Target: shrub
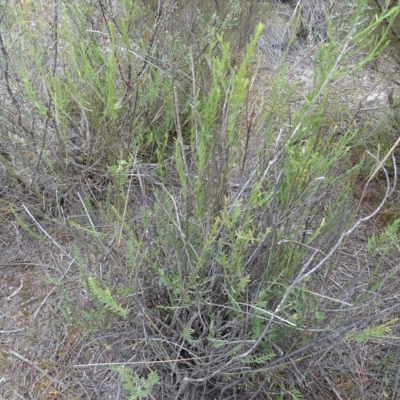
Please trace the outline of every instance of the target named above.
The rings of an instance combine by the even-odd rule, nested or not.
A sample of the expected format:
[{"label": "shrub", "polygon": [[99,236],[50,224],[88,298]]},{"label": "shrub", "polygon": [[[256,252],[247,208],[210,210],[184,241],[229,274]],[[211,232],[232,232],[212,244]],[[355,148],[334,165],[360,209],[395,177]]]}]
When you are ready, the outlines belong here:
[{"label": "shrub", "polygon": [[[330,41],[320,46],[312,86],[293,115],[289,107],[295,90],[286,83],[287,66],[283,63],[271,78],[267,99],[253,99],[254,82],[251,71],[254,52],[264,26],[258,25],[242,53],[243,44],[255,4],[235,2],[108,2],[100,1],[56,6],[56,18],[51,20],[52,42],[36,45],[46,27],[44,18],[31,25],[27,24],[36,9],[21,9],[25,56],[11,52],[12,23],[6,49],[10,69],[5,88],[9,99],[2,116],[3,125],[16,133],[5,138],[14,161],[5,163],[11,172],[36,194],[56,179],[55,193],[51,218],[57,218],[59,232],[73,232],[74,251],[65,251],[63,243],[47,233],[45,224],[24,205],[35,226],[25,228],[49,241],[71,260],[62,280],[74,265],[81,287],[89,296],[70,318],[86,334],[109,339],[107,350],[123,342],[133,348],[128,360],[116,351],[116,362],[75,364],[75,368],[112,367],[120,376],[130,399],[151,395],[160,399],[308,397],[319,390],[324,394],[337,392],[333,384],[328,389],[315,377],[317,361],[325,357],[327,366],[343,353],[341,347],[353,342],[364,343],[375,338],[386,341],[397,320],[388,317],[398,304],[384,293],[395,272],[383,273],[384,263],[377,262],[372,269],[363,261],[352,280],[332,284],[346,240],[379,212],[392,191],[385,166],[375,160],[389,182],[383,200],[367,215],[360,217],[352,202],[353,185],[361,165],[352,163],[349,149],[361,133],[351,127],[339,134],[334,124],[325,129],[332,85],[338,80],[357,71],[376,58],[387,45],[387,30],[377,36],[370,35],[384,20],[393,23],[400,9],[384,9],[373,21],[361,26],[364,3],[356,10],[347,36],[340,42],[329,30]],[[373,236],[367,244],[371,257],[394,250],[398,226],[397,220],[380,235]],[[325,380],[342,382],[345,378],[340,370]],[[77,352],[79,358],[90,341]],[[11,82],[19,82],[18,94]],[[6,118],[7,110],[13,110],[12,118]],[[313,382],[308,392],[304,382]],[[242,55],[233,63],[237,51]]]}]

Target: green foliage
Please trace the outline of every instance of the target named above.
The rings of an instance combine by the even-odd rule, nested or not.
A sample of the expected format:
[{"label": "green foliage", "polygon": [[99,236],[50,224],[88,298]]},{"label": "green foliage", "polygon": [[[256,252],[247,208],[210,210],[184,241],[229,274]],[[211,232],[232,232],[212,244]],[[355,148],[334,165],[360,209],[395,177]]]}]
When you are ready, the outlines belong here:
[{"label": "green foliage", "polygon": [[400,223],[400,219],[396,219],[390,224],[385,227],[384,232],[380,235],[376,235],[374,234],[369,238],[367,247],[369,252],[373,255],[377,255],[384,256],[395,246],[397,246],[398,240],[398,235]]},{"label": "green foliage", "polygon": [[390,333],[393,325],[398,321],[398,317],[389,321],[375,327],[371,327],[367,328],[361,332],[351,333],[346,336],[346,340],[355,340],[358,342],[364,342],[371,341],[379,339],[381,340],[388,339],[394,339],[387,334]]},{"label": "green foliage", "polygon": [[109,312],[117,315],[124,318],[128,315],[130,311],[121,307],[118,303],[113,297],[109,288],[105,289],[101,289],[98,285],[96,281],[93,277],[88,277],[88,287],[92,300],[98,307],[103,308]]},{"label": "green foliage", "polygon": [[196,342],[193,338],[194,329],[190,327],[185,327],[183,331],[182,332],[182,338],[186,340],[191,344],[195,343]]},{"label": "green foliage", "polygon": [[20,217],[13,207],[10,208],[10,209],[16,220],[22,228],[24,230],[27,232],[34,238],[40,242],[42,242],[46,239],[45,238],[32,230]]},{"label": "green foliage", "polygon": [[129,397],[126,398],[129,400],[136,400],[142,398],[147,398],[150,394],[154,387],[159,381],[159,377],[157,372],[153,371],[148,374],[147,378],[139,378],[130,371],[124,367],[113,367],[113,369],[119,373],[124,383],[124,387],[129,393]]}]

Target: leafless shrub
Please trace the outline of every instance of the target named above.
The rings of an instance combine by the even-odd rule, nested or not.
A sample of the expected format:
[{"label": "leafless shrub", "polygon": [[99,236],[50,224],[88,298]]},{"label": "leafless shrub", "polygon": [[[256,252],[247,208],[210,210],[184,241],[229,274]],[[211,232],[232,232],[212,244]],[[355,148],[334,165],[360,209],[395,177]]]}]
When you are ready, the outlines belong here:
[{"label": "leafless shrub", "polygon": [[319,39],[323,39],[326,37],[327,29],[327,18],[329,18],[329,13],[334,3],[330,0],[307,0],[302,3],[302,15],[307,24],[307,28],[310,34],[314,34]]}]

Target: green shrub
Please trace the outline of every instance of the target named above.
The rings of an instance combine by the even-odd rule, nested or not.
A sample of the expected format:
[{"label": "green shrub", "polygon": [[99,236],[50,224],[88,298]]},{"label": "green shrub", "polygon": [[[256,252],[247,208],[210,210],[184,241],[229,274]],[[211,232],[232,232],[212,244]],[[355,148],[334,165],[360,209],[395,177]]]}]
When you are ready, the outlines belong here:
[{"label": "green shrub", "polygon": [[[14,66],[5,87],[15,117],[3,125],[20,133],[19,141],[6,138],[15,160],[6,166],[39,192],[41,185],[56,181],[55,207],[60,230],[74,232],[75,250],[70,259],[90,300],[90,312],[83,308],[75,311],[91,334],[116,326],[117,341],[134,341],[132,359],[106,363],[119,373],[129,398],[250,398],[301,398],[304,380],[291,377],[292,366],[310,365],[323,355],[337,357],[335,351],[344,343],[385,337],[395,320],[383,323],[374,313],[378,303],[383,308],[388,275],[381,275],[381,262],[370,272],[368,263],[359,266],[358,278],[363,291],[354,290],[355,282],[329,286],[345,242],[354,231],[378,213],[391,190],[368,216],[359,218],[352,202],[353,185],[361,164],[351,164],[350,148],[361,133],[351,127],[339,134],[335,124],[324,130],[333,84],[375,59],[387,46],[387,30],[376,36],[370,34],[387,19],[391,25],[399,13],[398,7],[384,11],[367,24],[361,24],[364,3],[356,10],[347,36],[341,42],[327,27],[330,40],[320,46],[312,86],[292,114],[290,104],[297,87],[286,84],[287,65],[283,64],[271,78],[267,99],[253,100],[254,81],[251,70],[254,52],[264,27],[257,24],[247,44],[247,31],[253,22],[254,2],[188,1],[115,2],[98,0],[77,6],[61,4],[57,9],[58,20],[52,20],[52,45],[39,44],[45,24],[41,19],[30,29],[28,21],[38,9],[19,9],[25,58],[10,49],[15,27],[11,29],[6,60]],[[380,236],[371,238],[367,247],[372,256],[395,249],[397,221]],[[47,234],[40,219],[29,214],[42,234],[61,250],[63,246]],[[33,151],[32,159],[23,156],[20,149]],[[19,83],[18,95],[10,81]],[[304,379],[314,378],[312,370]]]}]

